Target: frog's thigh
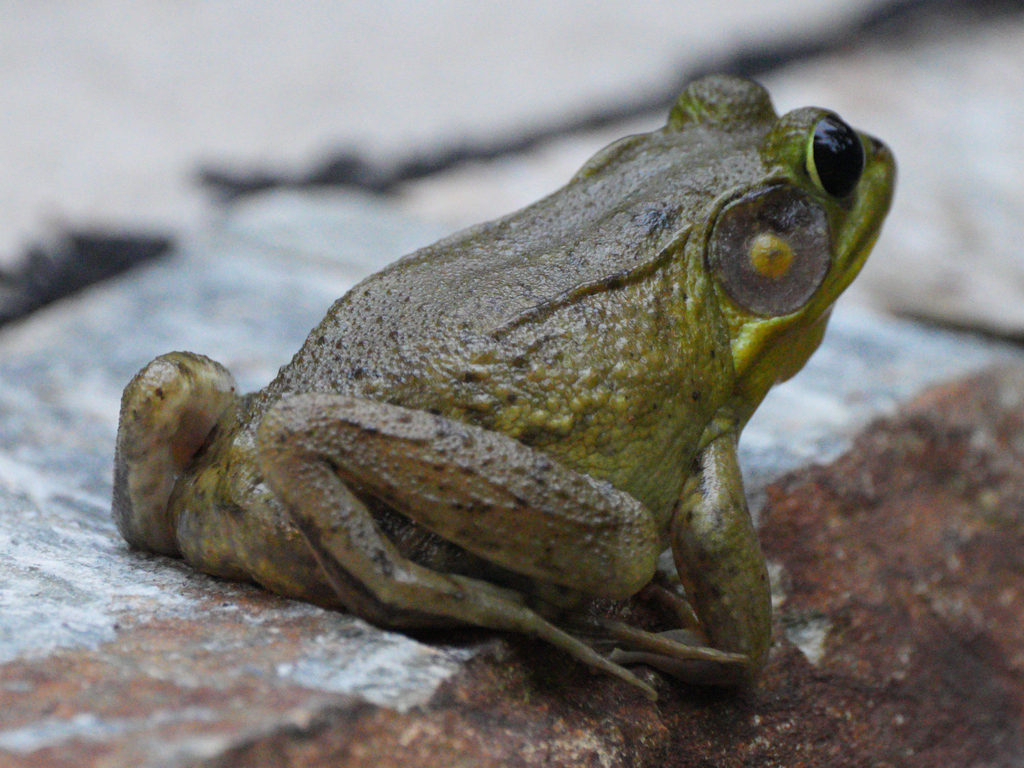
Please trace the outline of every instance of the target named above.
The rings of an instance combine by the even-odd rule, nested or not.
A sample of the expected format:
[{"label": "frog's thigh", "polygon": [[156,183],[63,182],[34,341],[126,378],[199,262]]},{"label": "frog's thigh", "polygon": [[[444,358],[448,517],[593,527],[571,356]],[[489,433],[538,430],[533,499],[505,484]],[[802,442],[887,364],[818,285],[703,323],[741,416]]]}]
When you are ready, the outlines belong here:
[{"label": "frog's thigh", "polygon": [[339,475],[351,485],[384,500],[426,528],[478,555],[505,568],[592,595],[621,599],[634,594],[652,579],[656,566],[659,542],[654,518],[638,500],[588,476],[566,468],[544,454],[502,434],[416,410],[335,395],[306,395],[290,399],[287,407],[313,427],[308,433],[318,453],[331,462]]},{"label": "frog's thigh", "polygon": [[175,352],[158,357],[139,372],[127,386],[122,397],[116,446],[112,511],[115,522],[125,539],[132,545],[171,555],[178,555],[178,549],[168,501],[176,480],[222,414],[236,400],[234,380],[223,366],[204,356],[185,352]]},{"label": "frog's thigh", "polygon": [[[343,411],[347,398],[320,395],[286,398],[264,416],[256,439],[261,471],[307,541],[328,580],[352,611],[377,622],[395,625],[423,625],[437,622],[438,617],[491,628],[527,633],[542,638],[584,662],[630,682],[653,697],[653,690],[620,666],[607,660],[583,642],[554,626],[522,604],[519,594],[481,581],[457,575],[436,573],[404,558],[376,526],[370,512],[341,479],[336,462],[338,423],[346,418],[334,412],[336,404]],[[358,443],[349,449],[365,450]]]}]

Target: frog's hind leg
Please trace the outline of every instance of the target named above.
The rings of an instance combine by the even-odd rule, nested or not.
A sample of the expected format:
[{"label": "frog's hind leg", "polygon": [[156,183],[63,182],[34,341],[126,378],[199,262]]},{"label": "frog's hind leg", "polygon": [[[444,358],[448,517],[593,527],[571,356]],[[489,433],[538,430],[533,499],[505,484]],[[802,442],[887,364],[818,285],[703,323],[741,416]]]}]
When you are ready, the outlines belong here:
[{"label": "frog's hind leg", "polygon": [[179,555],[174,526],[168,508],[168,501],[177,478],[208,437],[216,422],[236,399],[234,379],[224,367],[204,356],[185,352],[175,352],[158,357],[139,372],[127,386],[122,397],[116,445],[112,513],[120,532],[131,545],[170,555]]},{"label": "frog's hind leg", "polygon": [[[584,642],[552,624],[525,605],[521,594],[467,576],[436,572],[406,559],[377,527],[367,506],[351,491],[339,472],[344,452],[378,451],[372,440],[344,441],[340,433],[349,425],[353,405],[362,402],[334,395],[308,395],[285,398],[265,415],[256,438],[261,472],[307,541],[329,582],[352,612],[384,625],[409,626],[456,622],[534,635],[560,648],[585,663],[638,686],[649,698],[657,698],[654,690],[623,667],[605,658]],[[388,456],[378,456],[375,460],[382,472],[387,472]]]}]

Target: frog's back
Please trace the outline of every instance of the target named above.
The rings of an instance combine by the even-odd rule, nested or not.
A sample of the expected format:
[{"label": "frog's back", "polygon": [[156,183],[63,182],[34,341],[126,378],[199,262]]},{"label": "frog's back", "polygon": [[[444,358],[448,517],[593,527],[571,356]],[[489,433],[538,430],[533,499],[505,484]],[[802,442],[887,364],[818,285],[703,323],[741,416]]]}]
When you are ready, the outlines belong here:
[{"label": "frog's back", "polygon": [[[324,391],[380,397],[401,403],[406,398],[387,396],[411,377],[423,382],[423,373],[443,359],[464,361],[483,354],[506,331],[581,294],[612,290],[661,266],[671,245],[681,246],[695,222],[703,221],[713,200],[708,191],[739,184],[751,172],[749,164],[736,162],[736,153],[708,152],[706,144],[688,134],[665,130],[621,139],[591,160],[567,186],[534,205],[503,218],[467,229],[399,260],[363,282],[337,301],[272,387],[275,396],[289,392]],[[756,142],[751,135],[730,137],[751,153]]]}]

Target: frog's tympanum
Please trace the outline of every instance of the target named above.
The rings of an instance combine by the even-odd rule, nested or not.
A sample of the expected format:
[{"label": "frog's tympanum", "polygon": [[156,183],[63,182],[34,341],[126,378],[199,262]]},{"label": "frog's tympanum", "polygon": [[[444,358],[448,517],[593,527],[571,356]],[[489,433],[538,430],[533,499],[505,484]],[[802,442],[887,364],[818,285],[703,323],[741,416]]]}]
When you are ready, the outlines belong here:
[{"label": "frog's tympanum", "polygon": [[[339,298],[293,359],[263,391],[239,396],[227,369],[200,354],[172,353],[155,359],[132,380],[123,396],[115,462],[114,519],[130,545],[183,558],[205,573],[256,582],[280,594],[337,607],[387,627],[469,625],[534,634],[590,665],[654,692],[623,665],[643,661],[686,680],[720,685],[747,682],[763,666],[771,641],[771,603],[765,563],[748,511],[737,456],[737,437],[772,385],[796,373],[820,343],[834,302],[863,266],[891,202],[896,168],[887,147],[822,108],[802,108],[777,117],[763,87],[718,75],[695,82],[679,97],[663,129],[622,139],[597,154],[558,192],[514,214],[461,232],[395,262]],[[679,627],[658,634],[582,609],[588,598],[624,599],[642,591],[673,608]],[[678,575],[661,575],[658,556],[670,547]]]}]

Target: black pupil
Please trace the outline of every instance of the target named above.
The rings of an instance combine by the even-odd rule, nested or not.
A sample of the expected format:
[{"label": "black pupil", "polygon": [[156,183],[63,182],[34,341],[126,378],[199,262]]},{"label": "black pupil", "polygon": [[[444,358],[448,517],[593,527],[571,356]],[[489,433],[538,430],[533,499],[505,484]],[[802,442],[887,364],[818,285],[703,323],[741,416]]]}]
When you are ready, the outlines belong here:
[{"label": "black pupil", "polygon": [[815,129],[813,144],[813,158],[818,177],[824,190],[834,197],[841,198],[847,196],[856,186],[863,170],[865,161],[863,146],[857,134],[847,124],[835,117],[826,117],[819,122]]}]

